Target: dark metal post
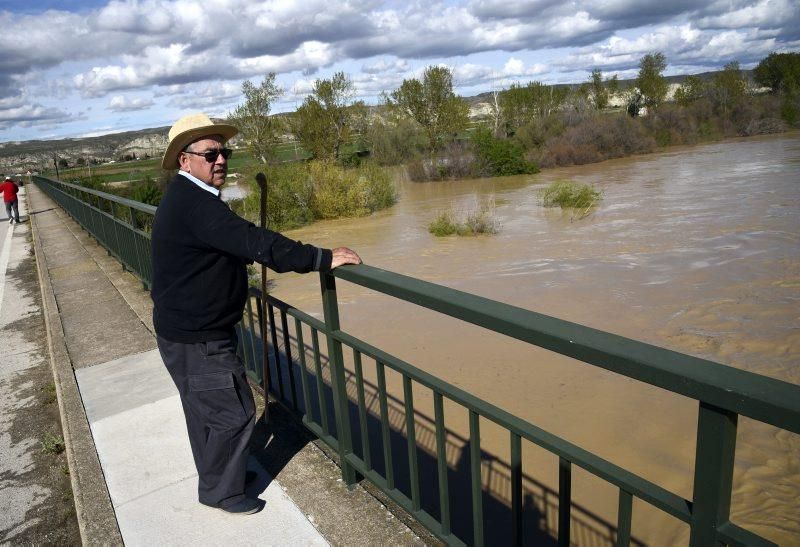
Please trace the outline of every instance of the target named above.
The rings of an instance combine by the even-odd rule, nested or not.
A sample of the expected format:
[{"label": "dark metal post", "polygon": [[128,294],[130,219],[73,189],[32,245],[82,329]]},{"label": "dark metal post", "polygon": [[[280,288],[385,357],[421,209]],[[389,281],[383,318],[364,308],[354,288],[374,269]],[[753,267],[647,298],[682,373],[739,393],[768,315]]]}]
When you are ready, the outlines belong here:
[{"label": "dark metal post", "polygon": [[[267,268],[262,263],[261,268],[261,288],[262,296],[259,312],[262,318],[260,325],[262,344],[262,364],[263,372],[262,376],[265,402],[264,417],[265,424],[269,424],[269,367],[266,318],[267,319]],[[260,189],[260,222],[262,229],[267,227],[266,219],[267,199],[267,182],[264,173],[257,173],[256,180]],[[277,354],[278,348],[275,346],[276,358],[277,364]]]},{"label": "dark metal post", "polygon": [[351,487],[357,482],[355,471],[352,465],[347,462],[346,456],[353,452],[351,430],[349,416],[349,402],[346,391],[343,357],[341,343],[333,338],[332,333],[340,329],[337,298],[336,294],[335,277],[329,272],[320,272],[323,306],[332,383],[340,462],[344,483]]},{"label": "dark metal post", "polygon": [[690,544],[693,547],[721,545],[717,532],[718,528],[729,520],[738,415],[729,411],[701,402],[699,408],[691,527]]}]

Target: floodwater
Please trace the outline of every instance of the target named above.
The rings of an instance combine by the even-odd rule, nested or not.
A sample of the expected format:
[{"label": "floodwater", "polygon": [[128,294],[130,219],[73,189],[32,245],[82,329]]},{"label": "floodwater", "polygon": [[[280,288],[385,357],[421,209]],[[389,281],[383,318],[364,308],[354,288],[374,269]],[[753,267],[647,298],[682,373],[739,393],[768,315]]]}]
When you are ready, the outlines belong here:
[{"label": "floodwater", "polygon": [[[400,182],[397,206],[365,218],[321,222],[286,234],[325,247],[347,245],[357,250],[367,264],[800,385],[800,134],[727,141],[580,167],[555,169],[531,176],[425,183]],[[497,406],[690,500],[692,496],[697,410],[695,401],[505,338],[339,280],[341,324],[346,331]],[[800,545],[800,436],[740,417],[731,515],[733,522],[782,545]],[[573,469],[573,542],[594,545],[612,541],[617,511],[617,489],[579,469]],[[558,488],[558,458],[524,442],[523,452],[526,498],[533,505],[537,528],[553,530],[556,519],[552,504]],[[467,212],[489,202],[500,231],[492,236],[435,238],[425,227],[444,208]],[[601,205],[585,218],[542,207],[539,193],[546,184],[561,179],[592,184],[603,193]],[[688,542],[688,527],[638,499],[633,508],[633,538],[648,545],[682,545]],[[483,479],[498,500],[508,500],[508,433],[482,419]],[[320,315],[318,276],[271,275],[274,295],[309,313]],[[450,466],[459,466],[470,431],[465,410],[445,405]],[[414,402],[420,416],[433,418],[431,393],[415,386]],[[400,376],[389,374],[388,387],[402,400]],[[375,370],[365,364],[365,379],[375,383]]]}]

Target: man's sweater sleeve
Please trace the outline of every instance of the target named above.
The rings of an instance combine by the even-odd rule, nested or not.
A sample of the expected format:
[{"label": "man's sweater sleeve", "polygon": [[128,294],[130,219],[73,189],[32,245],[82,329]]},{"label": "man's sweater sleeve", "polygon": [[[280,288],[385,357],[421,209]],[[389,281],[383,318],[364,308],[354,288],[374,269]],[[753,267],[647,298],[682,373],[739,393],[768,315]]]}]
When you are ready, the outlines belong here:
[{"label": "man's sweater sleeve", "polygon": [[235,214],[219,199],[203,199],[193,210],[188,212],[188,221],[195,235],[198,239],[211,247],[249,261],[253,261],[263,264],[279,273],[291,271],[302,273],[313,271],[327,271],[331,269],[332,251],[290,239],[276,232],[258,227]]}]

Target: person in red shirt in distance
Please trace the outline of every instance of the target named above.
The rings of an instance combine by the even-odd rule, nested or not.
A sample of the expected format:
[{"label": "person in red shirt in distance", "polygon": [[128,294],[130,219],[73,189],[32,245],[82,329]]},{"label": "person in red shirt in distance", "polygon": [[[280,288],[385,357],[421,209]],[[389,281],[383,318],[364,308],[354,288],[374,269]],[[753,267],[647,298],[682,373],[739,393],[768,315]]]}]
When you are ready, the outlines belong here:
[{"label": "person in red shirt in distance", "polygon": [[2,190],[4,201],[10,224],[16,221],[17,225],[21,222],[19,216],[17,192],[18,194],[18,185],[9,176],[5,176],[2,184],[0,184],[0,190]]}]

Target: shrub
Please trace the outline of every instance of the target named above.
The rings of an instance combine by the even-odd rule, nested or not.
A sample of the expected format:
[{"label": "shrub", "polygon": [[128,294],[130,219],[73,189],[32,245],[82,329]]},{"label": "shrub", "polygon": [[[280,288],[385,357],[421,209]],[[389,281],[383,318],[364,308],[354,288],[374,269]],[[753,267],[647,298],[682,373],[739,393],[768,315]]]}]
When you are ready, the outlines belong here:
[{"label": "shrub", "polygon": [[474,176],[473,165],[473,155],[463,142],[457,141],[448,144],[437,158],[418,158],[407,164],[407,170],[410,180],[417,182],[462,178]]},{"label": "shrub", "polygon": [[560,207],[563,209],[573,209],[579,212],[578,218],[582,218],[587,215],[590,209],[599,203],[601,196],[600,192],[596,190],[591,186],[586,184],[580,184],[570,181],[555,181],[542,191],[542,199],[544,207]]},{"label": "shrub", "polygon": [[156,181],[151,176],[146,176],[144,180],[134,183],[130,189],[130,199],[138,202],[156,206],[159,204],[163,194],[161,189]]},{"label": "shrub", "polygon": [[377,121],[370,126],[367,136],[371,149],[371,157],[380,165],[397,165],[408,162],[421,155],[425,149],[426,143],[425,137],[418,125],[410,119],[400,119],[395,123]]},{"label": "shrub", "polygon": [[453,212],[449,210],[440,212],[438,216],[428,224],[428,231],[432,234],[438,237],[448,236],[457,233],[458,229],[458,224],[454,217]]},{"label": "shrub", "polygon": [[[332,161],[314,161],[301,163],[288,163],[269,167],[267,190],[267,216],[270,229],[283,230],[302,226],[315,220],[366,215],[394,204],[397,198],[395,188],[387,171],[372,163],[365,162],[357,168],[347,169]],[[250,182],[251,191],[245,199],[231,201],[233,211],[255,223],[259,222],[260,190],[255,182]],[[247,174],[247,180],[255,181],[255,172]]]},{"label": "shrub", "polygon": [[529,174],[538,172],[538,167],[525,159],[523,148],[510,140],[495,138],[487,128],[481,127],[474,132],[471,139],[474,152],[474,160],[473,171],[477,174],[483,176],[507,176],[521,174]]},{"label": "shrub", "polygon": [[[274,230],[284,230],[310,223],[313,219],[310,204],[313,189],[304,163],[288,163],[270,166],[267,170],[267,219],[269,227]],[[260,189],[255,181],[255,172],[265,167],[256,165],[246,169],[244,179],[248,181],[250,191],[245,198],[231,201],[229,204],[236,213],[256,224],[260,223]]]},{"label": "shrub", "polygon": [[560,115],[554,114],[543,118],[538,117],[518,128],[512,139],[526,150],[534,150],[544,146],[546,142],[559,136],[565,131],[566,126],[564,121]]},{"label": "shrub", "polygon": [[388,174],[377,166],[366,164],[356,169],[346,170],[336,164],[321,161],[309,163],[309,174],[313,187],[313,194],[311,200],[311,207],[315,218],[332,218],[362,216],[391,205],[396,201],[396,192]]},{"label": "shrub", "polygon": [[607,115],[597,115],[587,119],[582,123],[566,130],[564,134],[548,142],[542,161],[543,166],[553,166],[591,163],[607,159],[652,151],[655,147],[655,140],[643,128],[640,122],[623,114],[611,114]]},{"label": "shrub", "polygon": [[432,234],[438,237],[453,235],[466,236],[472,236],[482,234],[494,234],[498,232],[498,224],[494,217],[494,204],[493,200],[489,200],[480,204],[478,208],[467,212],[463,221],[460,221],[452,210],[441,211],[435,219],[428,224],[428,231]]}]

